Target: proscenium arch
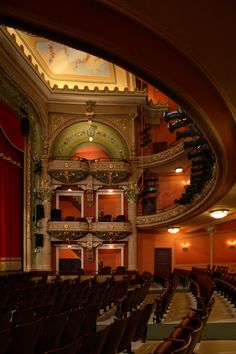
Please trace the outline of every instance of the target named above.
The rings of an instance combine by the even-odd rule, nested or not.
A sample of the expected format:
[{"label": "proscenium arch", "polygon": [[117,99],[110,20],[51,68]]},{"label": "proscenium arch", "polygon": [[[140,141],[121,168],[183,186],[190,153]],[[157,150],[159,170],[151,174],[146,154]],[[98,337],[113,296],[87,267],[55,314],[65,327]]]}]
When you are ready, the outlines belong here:
[{"label": "proscenium arch", "polygon": [[[204,210],[219,200],[234,184],[236,177],[236,166],[234,162],[236,128],[233,115],[224,97],[219,92],[206,74],[194,63],[193,58],[190,59],[178,49],[156,28],[150,28],[148,23],[142,22],[142,16],[138,17],[113,2],[99,1],[90,2],[70,0],[70,4],[58,3],[56,9],[53,3],[47,3],[43,0],[36,3],[13,0],[2,0],[0,4],[0,11],[3,23],[55,40],[102,57],[115,63],[143,78],[164,92],[181,105],[198,124],[208,137],[218,157],[219,168],[220,174],[218,188],[211,200],[204,206]],[[224,121],[224,129],[221,128]]]},{"label": "proscenium arch", "polygon": [[[89,137],[87,133],[91,125],[87,122],[77,122],[66,127],[58,134],[52,143],[51,152],[51,157],[71,157],[76,151],[79,147],[89,143]],[[95,126],[93,141],[91,144],[96,144],[102,148],[107,153],[110,158],[120,158],[129,159],[130,155],[129,150],[124,140],[120,134],[114,129],[110,126],[103,123],[94,121],[92,126]]]}]

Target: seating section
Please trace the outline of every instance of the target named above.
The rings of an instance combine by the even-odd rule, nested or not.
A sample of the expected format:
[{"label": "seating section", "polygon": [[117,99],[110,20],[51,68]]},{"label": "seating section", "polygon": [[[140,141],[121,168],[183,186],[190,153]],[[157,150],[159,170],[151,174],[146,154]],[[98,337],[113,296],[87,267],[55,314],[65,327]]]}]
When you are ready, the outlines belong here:
[{"label": "seating section", "polygon": [[[0,297],[3,301],[0,307],[0,333],[1,343],[0,354],[13,354],[17,353],[26,354],[65,353],[79,354],[83,353],[104,354],[111,354],[122,348],[129,350],[131,346],[131,341],[140,339],[145,340],[147,331],[147,323],[152,311],[153,304],[146,305],[143,303],[150,285],[144,279],[140,284],[136,284],[129,299],[128,282],[127,278],[115,282],[111,277],[101,282],[96,282],[96,276],[57,276],[48,282],[44,275],[37,274],[33,273],[0,278]],[[101,311],[106,311],[114,306],[118,309],[118,304],[123,305],[121,318],[116,318],[114,323],[99,331],[97,329],[97,320]],[[115,341],[106,340],[109,333],[116,337]],[[36,276],[37,282],[33,280]]]},{"label": "seating section", "polygon": [[[189,281],[190,290],[196,299],[197,305],[197,309],[190,309],[186,315],[174,329],[165,340],[161,342],[151,354],[174,354],[172,353],[190,354],[194,353],[194,349],[201,339],[202,332],[206,324],[216,299],[213,297],[214,283],[209,276],[193,268],[191,272],[187,273],[177,270],[174,273],[176,277],[178,273],[182,276],[178,277],[185,286]],[[171,288],[167,281],[167,289]],[[169,296],[165,295],[168,301]],[[172,283],[176,285],[176,280]]]},{"label": "seating section", "polygon": [[[99,281],[97,276],[79,274],[58,275],[54,277],[48,277],[43,273],[35,273],[0,277],[0,354],[84,354],[115,354],[121,352],[131,353],[131,344],[135,341],[146,341],[148,322],[152,315],[154,322],[160,323],[170,304],[178,285],[189,288],[196,300],[196,309],[191,308],[170,333],[155,349],[151,354],[192,354],[200,340],[204,329],[215,302],[213,294],[215,289],[236,307],[236,274],[228,274],[226,267],[210,269],[194,268],[190,271],[176,269],[170,274],[161,273],[153,275],[146,271],[142,275],[134,273],[137,282],[133,284],[125,268],[121,267],[116,270],[115,276],[122,277],[116,282],[112,274],[102,274],[103,279]],[[114,307],[115,317],[114,322],[98,330],[97,321],[100,314],[105,312]],[[155,297],[153,302],[144,303],[153,279],[162,286],[162,292]]]}]

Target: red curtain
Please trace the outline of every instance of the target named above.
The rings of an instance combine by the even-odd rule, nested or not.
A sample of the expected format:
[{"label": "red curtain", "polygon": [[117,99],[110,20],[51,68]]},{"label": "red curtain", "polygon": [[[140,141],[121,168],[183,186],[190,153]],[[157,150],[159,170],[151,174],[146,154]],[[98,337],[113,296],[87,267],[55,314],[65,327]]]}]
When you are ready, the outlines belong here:
[{"label": "red curtain", "polygon": [[[21,270],[22,268],[22,255],[23,233],[23,152],[16,148],[19,142],[19,131],[16,135],[18,141],[14,142],[14,135],[11,133],[11,141],[8,137],[2,126],[0,124],[0,271]],[[22,135],[20,145],[22,146],[23,137]],[[19,126],[19,120],[16,120],[16,124]]]}]

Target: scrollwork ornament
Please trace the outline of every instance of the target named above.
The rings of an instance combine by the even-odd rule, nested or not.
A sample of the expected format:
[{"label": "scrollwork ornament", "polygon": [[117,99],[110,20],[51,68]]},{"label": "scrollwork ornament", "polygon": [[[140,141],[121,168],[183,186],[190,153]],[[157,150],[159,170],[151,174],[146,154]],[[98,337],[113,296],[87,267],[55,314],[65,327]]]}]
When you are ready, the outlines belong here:
[{"label": "scrollwork ornament", "polygon": [[128,189],[126,190],[125,191],[125,196],[128,202],[131,203],[136,203],[138,199],[139,191],[138,189]]}]

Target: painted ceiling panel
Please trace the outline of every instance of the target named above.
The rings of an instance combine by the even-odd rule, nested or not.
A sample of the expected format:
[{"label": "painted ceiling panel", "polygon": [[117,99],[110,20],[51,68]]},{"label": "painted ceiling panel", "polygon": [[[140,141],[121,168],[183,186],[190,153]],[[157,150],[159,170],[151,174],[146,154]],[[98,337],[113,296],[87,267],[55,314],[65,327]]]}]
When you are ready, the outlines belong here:
[{"label": "painted ceiling panel", "polygon": [[44,78],[46,83],[52,88],[62,89],[65,85],[72,90],[76,86],[80,89],[87,87],[92,90],[96,87],[102,90],[106,88],[113,90],[117,88],[122,91],[125,89],[134,90],[134,76],[123,69],[103,59],[84,52],[50,40],[10,28],[7,28],[8,32],[13,35],[18,46],[22,48],[25,55],[32,63],[38,71]]}]

